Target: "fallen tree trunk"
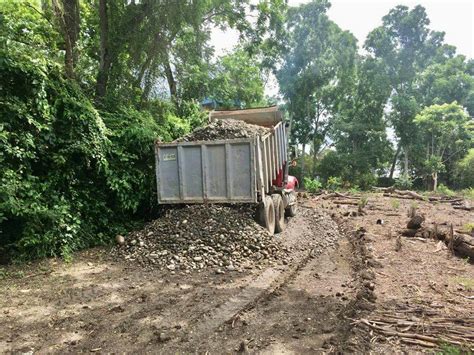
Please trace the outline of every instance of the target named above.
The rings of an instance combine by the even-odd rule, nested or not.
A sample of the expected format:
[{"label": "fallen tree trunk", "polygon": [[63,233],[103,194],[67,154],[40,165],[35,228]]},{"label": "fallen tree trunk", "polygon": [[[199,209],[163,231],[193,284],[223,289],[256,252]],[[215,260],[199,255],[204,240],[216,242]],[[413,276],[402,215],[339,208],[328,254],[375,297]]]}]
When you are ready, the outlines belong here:
[{"label": "fallen tree trunk", "polygon": [[474,207],[466,206],[453,206],[454,210],[455,209],[470,211],[474,211]]},{"label": "fallen tree trunk", "polygon": [[354,201],[342,200],[334,200],[336,201],[331,201],[336,204],[348,205],[352,205],[356,206],[359,205],[359,202]]},{"label": "fallen tree trunk", "polygon": [[412,199],[421,200],[425,200],[427,199],[423,196],[413,191],[409,190],[398,190],[393,187],[384,188],[380,187],[375,187],[373,188],[379,191],[384,192],[384,197],[386,193],[387,194],[395,194],[401,196],[405,196]]},{"label": "fallen tree trunk", "polygon": [[400,231],[400,234],[407,237],[414,237],[435,239],[444,241],[448,246],[451,249],[458,255],[462,257],[469,257],[472,262],[474,262],[474,237],[468,234],[458,233],[451,232],[449,228],[441,228],[437,224],[433,227],[424,227],[417,230],[415,229],[405,229]]}]

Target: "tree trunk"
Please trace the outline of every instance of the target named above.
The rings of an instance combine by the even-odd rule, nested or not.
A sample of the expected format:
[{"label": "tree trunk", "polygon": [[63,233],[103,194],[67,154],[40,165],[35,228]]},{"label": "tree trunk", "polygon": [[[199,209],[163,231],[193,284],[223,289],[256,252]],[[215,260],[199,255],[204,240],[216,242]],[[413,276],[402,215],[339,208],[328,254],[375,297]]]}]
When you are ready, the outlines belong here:
[{"label": "tree trunk", "polygon": [[305,168],[305,149],[306,145],[304,142],[302,145],[301,163],[301,181],[299,182],[301,187],[304,188],[304,184]]},{"label": "tree trunk", "polygon": [[109,72],[111,64],[111,60],[109,50],[109,43],[108,12],[108,7],[107,0],[99,0],[99,16],[100,38],[100,60],[96,86],[96,98],[101,99],[106,96],[107,91],[107,87],[109,76]]},{"label": "tree trunk", "polygon": [[73,67],[75,67],[78,60],[78,54],[76,45],[79,38],[80,28],[80,9],[79,0],[63,0],[64,14],[64,18],[66,26],[67,33],[70,39],[72,48],[71,47]]},{"label": "tree trunk", "polygon": [[391,166],[389,178],[392,179],[393,179],[394,172],[396,165],[397,160],[401,150],[401,145],[402,144],[398,143],[397,149],[393,158],[392,164]]},{"label": "tree trunk", "polygon": [[409,165],[408,151],[405,147],[404,150],[404,176],[407,177],[408,177]]},{"label": "tree trunk", "polygon": [[319,150],[320,146],[319,146],[317,138],[314,138],[313,141],[313,159],[312,174],[312,178],[315,178],[316,174],[317,157]]},{"label": "tree trunk", "polygon": [[433,181],[433,191],[437,191],[438,179],[438,172],[434,172],[432,175]]},{"label": "tree trunk", "polygon": [[74,78],[74,68],[77,61],[78,53],[77,54],[76,44],[79,36],[80,24],[80,12],[78,0],[61,0],[61,6],[57,0],[52,0],[54,11],[62,33],[65,44],[65,66],[66,76],[69,78]]},{"label": "tree trunk", "polygon": [[169,60],[168,52],[167,54],[166,52],[166,57],[164,61],[165,72],[169,86],[171,98],[173,102],[175,102],[177,98],[177,87],[171,67]]}]

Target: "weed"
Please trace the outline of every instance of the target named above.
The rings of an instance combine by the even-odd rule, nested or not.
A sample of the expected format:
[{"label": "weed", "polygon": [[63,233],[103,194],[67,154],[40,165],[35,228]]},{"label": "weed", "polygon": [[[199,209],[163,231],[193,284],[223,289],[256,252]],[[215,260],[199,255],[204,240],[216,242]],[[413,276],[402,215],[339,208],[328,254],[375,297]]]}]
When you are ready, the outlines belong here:
[{"label": "weed", "polygon": [[393,209],[398,210],[400,206],[400,201],[396,199],[394,199],[391,201],[391,205]]},{"label": "weed", "polygon": [[437,191],[440,194],[451,197],[455,195],[455,193],[453,191],[443,184],[441,184],[437,187]]},{"label": "weed", "polygon": [[466,354],[471,355],[472,353],[468,350],[452,344],[445,342],[443,342],[440,347],[440,351],[435,354],[440,355],[457,355]]},{"label": "weed", "polygon": [[468,188],[461,191],[461,195],[465,198],[472,200],[474,200],[474,188]]},{"label": "weed", "polygon": [[317,179],[313,179],[306,177],[304,177],[304,186],[308,192],[313,192],[311,193],[318,192],[322,187],[322,183]]},{"label": "weed", "polygon": [[355,194],[360,192],[361,191],[359,186],[358,185],[354,185],[347,191],[350,193]]},{"label": "weed", "polygon": [[368,201],[368,197],[366,196],[362,196],[358,203],[359,208],[361,209],[365,207],[367,205]]},{"label": "weed", "polygon": [[463,226],[463,230],[467,231],[465,232],[472,233],[470,232],[474,231],[474,223],[467,223]]},{"label": "weed", "polygon": [[20,279],[24,277],[24,272],[22,271],[15,271],[11,272],[6,270],[2,268],[0,268],[0,280],[11,279]]},{"label": "weed", "polygon": [[335,191],[339,191],[341,187],[343,184],[342,179],[339,177],[330,176],[328,180],[326,186],[328,190]]},{"label": "weed", "polygon": [[474,290],[474,279],[465,277],[461,277],[459,276],[454,278],[454,281],[459,284],[463,286],[465,289],[469,291]]}]

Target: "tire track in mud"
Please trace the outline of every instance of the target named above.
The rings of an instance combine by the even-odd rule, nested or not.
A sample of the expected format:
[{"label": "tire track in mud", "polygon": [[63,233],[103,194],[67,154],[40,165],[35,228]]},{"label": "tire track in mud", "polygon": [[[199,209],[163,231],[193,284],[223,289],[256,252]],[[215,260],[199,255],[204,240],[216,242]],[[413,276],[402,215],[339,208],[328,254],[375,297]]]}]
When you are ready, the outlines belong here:
[{"label": "tire track in mud", "polygon": [[[183,351],[183,342],[189,345],[188,351],[207,350],[207,346],[203,345],[203,339],[210,339],[222,328],[234,324],[241,314],[247,312],[256,306],[259,302],[263,302],[277,292],[295,277],[302,268],[313,258],[322,253],[328,247],[337,241],[338,236],[334,229],[333,223],[327,214],[321,211],[317,211],[311,207],[300,209],[300,214],[295,218],[291,219],[287,229],[282,233],[278,235],[284,245],[292,250],[292,260],[290,265],[282,265],[267,268],[251,281],[234,296],[227,301],[219,305],[212,311],[206,314],[202,314],[189,322],[189,326],[181,331],[183,336],[165,344],[166,351]],[[324,223],[316,223],[320,220]]]},{"label": "tire track in mud", "polygon": [[[284,271],[278,271],[273,275],[274,281],[266,288],[262,288],[253,300],[246,302],[226,313],[215,319],[211,327],[203,326],[198,333],[201,343],[193,350],[216,352],[246,351],[266,353],[311,353],[315,351],[331,352],[358,351],[367,351],[370,346],[365,336],[354,329],[353,319],[359,317],[361,313],[370,311],[373,306],[374,296],[371,288],[373,275],[367,268],[370,257],[365,246],[362,231],[349,232],[337,217],[331,218],[325,213],[317,212],[314,216],[311,210],[304,217],[315,235],[324,240],[324,236],[317,233],[336,231],[333,245],[322,247],[316,244]],[[251,284],[242,293],[251,292],[255,285]]]}]

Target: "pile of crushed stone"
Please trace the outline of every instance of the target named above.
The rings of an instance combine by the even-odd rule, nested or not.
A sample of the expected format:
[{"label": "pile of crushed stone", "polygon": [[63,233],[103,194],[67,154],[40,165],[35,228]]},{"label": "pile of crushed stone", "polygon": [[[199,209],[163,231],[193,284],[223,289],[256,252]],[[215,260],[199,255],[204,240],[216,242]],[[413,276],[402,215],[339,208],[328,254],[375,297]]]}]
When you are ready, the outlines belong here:
[{"label": "pile of crushed stone", "polygon": [[247,123],[243,121],[228,119],[223,119],[221,120],[214,120],[206,126],[198,128],[192,132],[176,140],[175,142],[204,141],[208,141],[222,139],[249,138],[252,138],[258,135],[264,135],[270,132],[269,128]]},{"label": "pile of crushed stone", "polygon": [[194,270],[213,269],[218,273],[224,273],[228,271],[241,271],[280,260],[284,262],[289,250],[281,245],[277,237],[268,235],[267,231],[254,221],[254,210],[251,206],[237,205],[188,205],[180,208],[172,208],[162,217],[150,223],[143,230],[131,232],[126,238],[124,243],[115,247],[111,252],[115,257],[138,263],[144,267],[157,268],[174,272],[180,271],[188,273]]}]

